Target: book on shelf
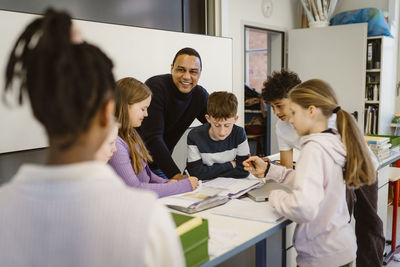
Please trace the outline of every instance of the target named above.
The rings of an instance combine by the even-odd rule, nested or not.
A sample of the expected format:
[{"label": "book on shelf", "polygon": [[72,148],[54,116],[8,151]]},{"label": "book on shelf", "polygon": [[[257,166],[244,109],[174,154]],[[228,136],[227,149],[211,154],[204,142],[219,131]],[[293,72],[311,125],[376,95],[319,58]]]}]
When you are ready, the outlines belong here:
[{"label": "book on shelf", "polygon": [[176,227],[182,246],[185,258],[186,266],[197,266],[209,260],[208,248],[209,232],[208,225],[208,221],[200,217],[195,217],[183,214],[171,212],[172,219],[175,223]]},{"label": "book on shelf", "polygon": [[380,69],[381,65],[380,66],[381,48],[381,41],[378,39],[371,39],[373,40],[368,40],[367,45],[367,70],[370,69]]},{"label": "book on shelf", "polygon": [[218,206],[226,203],[231,199],[237,198],[243,195],[249,191],[260,186],[261,184],[260,180],[256,179],[246,179],[224,178],[218,178],[202,183],[195,191],[177,195],[166,198],[163,202],[170,208],[175,209],[190,214]]},{"label": "book on shelf", "polygon": [[364,122],[365,126],[364,133],[367,135],[373,134],[377,134],[378,130],[378,107],[374,105],[369,105],[365,107],[365,112],[364,116],[365,120]]},{"label": "book on shelf", "polygon": [[390,138],[386,137],[370,136],[364,136],[365,141],[369,144],[378,145],[387,144],[390,140]]}]

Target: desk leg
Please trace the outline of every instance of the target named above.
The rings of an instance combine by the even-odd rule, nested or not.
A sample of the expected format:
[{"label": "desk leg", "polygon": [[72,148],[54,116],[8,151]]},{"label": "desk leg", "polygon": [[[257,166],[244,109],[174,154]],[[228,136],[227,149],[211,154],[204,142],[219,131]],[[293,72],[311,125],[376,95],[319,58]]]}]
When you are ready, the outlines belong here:
[{"label": "desk leg", "polygon": [[266,265],[266,259],[267,255],[266,254],[267,250],[266,239],[263,239],[256,244],[256,267],[265,267]]},{"label": "desk leg", "polygon": [[392,228],[392,239],[391,250],[393,253],[396,249],[396,243],[397,225],[397,216],[398,210],[399,192],[399,184],[400,180],[397,180],[394,184],[394,192],[393,209]]},{"label": "desk leg", "polygon": [[286,267],[286,255],[287,257],[286,252],[286,227],[282,229],[282,267]]},{"label": "desk leg", "polygon": [[384,265],[387,265],[392,259],[394,255],[395,254],[400,251],[397,251],[396,246],[397,225],[398,206],[399,196],[400,190],[399,192],[400,186],[400,180],[398,180],[394,182],[394,196],[392,205],[393,207],[392,229],[392,230],[391,251],[386,256],[383,262]]}]

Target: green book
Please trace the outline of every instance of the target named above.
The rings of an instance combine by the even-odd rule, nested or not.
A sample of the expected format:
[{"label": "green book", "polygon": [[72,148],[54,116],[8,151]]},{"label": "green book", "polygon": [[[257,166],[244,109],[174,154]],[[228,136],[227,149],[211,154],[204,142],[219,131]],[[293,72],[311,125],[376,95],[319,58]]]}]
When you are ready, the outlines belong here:
[{"label": "green book", "polygon": [[177,213],[171,212],[172,217],[177,227],[177,231],[179,235],[184,253],[186,264],[186,266],[197,266],[209,260],[208,249],[208,241],[209,237],[208,228],[208,221],[200,217],[196,217]]}]

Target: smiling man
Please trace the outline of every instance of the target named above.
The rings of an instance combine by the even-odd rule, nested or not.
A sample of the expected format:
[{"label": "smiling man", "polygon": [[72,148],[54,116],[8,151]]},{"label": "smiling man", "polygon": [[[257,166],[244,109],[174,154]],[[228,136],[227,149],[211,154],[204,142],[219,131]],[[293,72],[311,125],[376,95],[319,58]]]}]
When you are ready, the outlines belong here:
[{"label": "smiling man", "polygon": [[200,56],[197,51],[192,48],[182,48],[175,56],[171,65],[171,74],[158,75],[148,79],[145,83],[152,91],[152,100],[148,110],[148,118],[145,119],[140,129],[140,133],[153,158],[154,162],[150,166],[154,173],[165,178],[181,179],[186,177],[180,171],[171,156],[175,146],[183,134],[196,118],[203,123],[205,123],[206,106],[208,95],[207,91],[201,86],[197,84],[201,74],[202,68],[202,64]]}]

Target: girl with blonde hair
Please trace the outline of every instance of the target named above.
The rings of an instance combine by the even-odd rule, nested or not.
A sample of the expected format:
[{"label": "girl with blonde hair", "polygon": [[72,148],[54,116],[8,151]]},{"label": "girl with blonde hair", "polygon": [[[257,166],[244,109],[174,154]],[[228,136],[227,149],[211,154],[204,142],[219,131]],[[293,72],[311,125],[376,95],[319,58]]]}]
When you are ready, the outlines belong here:
[{"label": "girl with blonde hair", "polygon": [[[375,170],[362,135],[353,117],[339,106],[335,94],[330,85],[321,80],[313,79],[300,84],[293,88],[289,93],[291,115],[289,120],[301,138],[300,143],[301,149],[295,170],[267,163],[257,157],[251,157],[244,162],[245,169],[251,172],[259,178],[264,177],[270,178],[287,185],[293,190],[289,193],[281,190],[272,191],[269,196],[269,201],[278,213],[297,223],[295,234],[293,238],[298,255],[297,262],[299,266],[349,266],[356,257],[357,246],[355,233],[349,223],[350,217],[346,201],[346,186],[354,188],[375,183]],[[336,124],[337,132],[328,128],[328,119],[333,113],[337,114]]]}]

